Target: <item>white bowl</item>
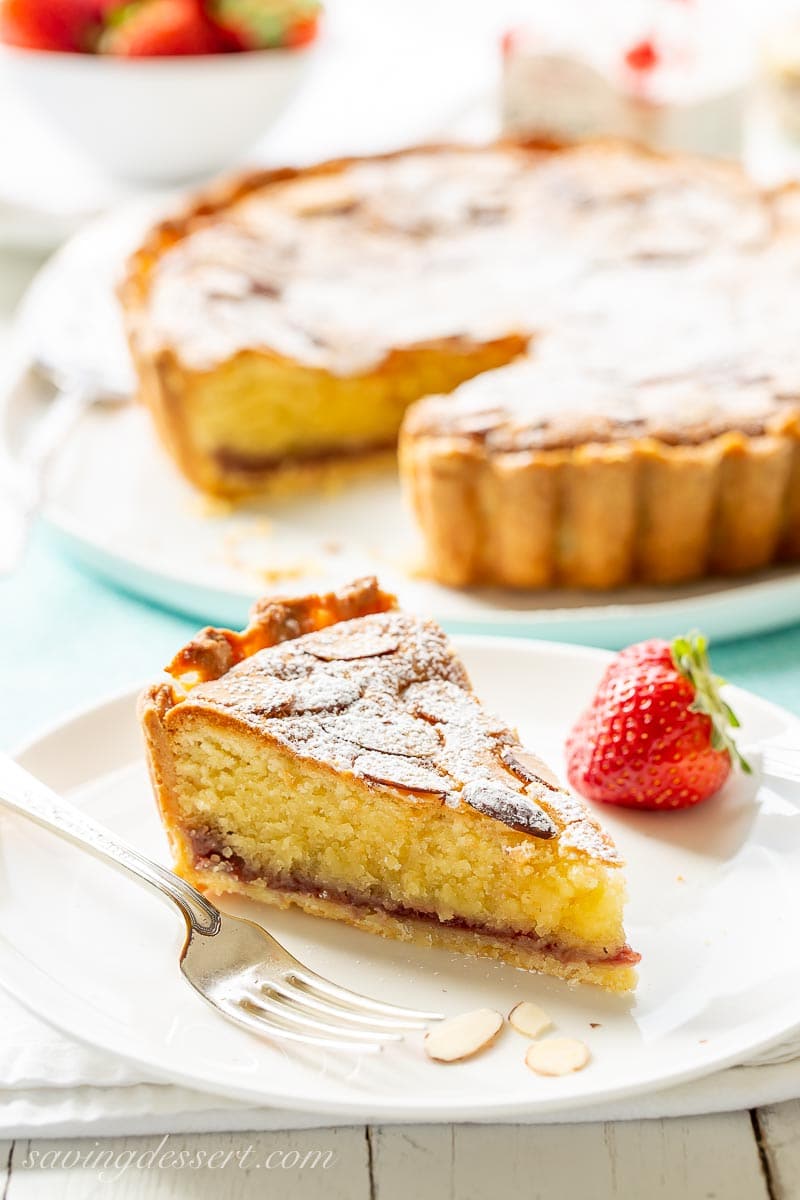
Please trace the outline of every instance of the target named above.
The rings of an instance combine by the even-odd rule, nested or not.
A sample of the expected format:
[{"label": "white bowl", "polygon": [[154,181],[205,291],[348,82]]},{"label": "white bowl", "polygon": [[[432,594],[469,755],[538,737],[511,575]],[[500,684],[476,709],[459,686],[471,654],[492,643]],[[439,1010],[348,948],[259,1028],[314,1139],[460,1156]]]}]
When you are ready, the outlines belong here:
[{"label": "white bowl", "polygon": [[259,138],[285,107],[315,57],[313,48],[256,51],[198,56],[124,59],[109,56],[29,50],[3,45],[0,63],[4,72],[49,121],[113,175],[142,182],[167,184],[185,181],[211,173],[231,163]]}]

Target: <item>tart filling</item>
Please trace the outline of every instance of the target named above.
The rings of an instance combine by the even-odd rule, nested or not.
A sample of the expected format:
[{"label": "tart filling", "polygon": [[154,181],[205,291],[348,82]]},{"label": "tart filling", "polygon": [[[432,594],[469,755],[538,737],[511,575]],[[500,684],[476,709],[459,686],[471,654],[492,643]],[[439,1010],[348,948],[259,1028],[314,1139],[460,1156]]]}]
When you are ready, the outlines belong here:
[{"label": "tart filling", "polygon": [[271,894],[285,896],[288,904],[295,895],[303,894],[323,902],[331,902],[342,908],[363,909],[373,913],[385,912],[393,917],[421,922],[427,921],[456,930],[469,931],[501,939],[521,939],[544,953],[564,962],[614,965],[636,965],[641,957],[627,945],[612,952],[608,948],[586,950],[559,944],[530,931],[518,932],[455,916],[445,918],[423,908],[417,908],[349,889],[338,890],[297,875],[268,877],[261,866],[246,862],[232,851],[220,833],[212,834],[207,831],[188,830],[187,835],[191,843],[194,856],[194,869],[212,890],[226,892],[225,876],[231,876],[239,885],[256,884],[255,897],[260,883]]},{"label": "tart filling", "polygon": [[514,732],[479,705],[462,666],[438,626],[402,613],[371,580],[335,595],[261,604],[243,635],[207,629],[177,655],[169,669],[175,682],[154,686],[142,698],[141,710],[154,785],[179,872],[201,887],[299,907],[398,938],[440,944],[620,990],[633,986],[636,956],[627,946],[622,921],[624,883],[616,850],[582,803],[564,791],[538,757],[522,746]]}]

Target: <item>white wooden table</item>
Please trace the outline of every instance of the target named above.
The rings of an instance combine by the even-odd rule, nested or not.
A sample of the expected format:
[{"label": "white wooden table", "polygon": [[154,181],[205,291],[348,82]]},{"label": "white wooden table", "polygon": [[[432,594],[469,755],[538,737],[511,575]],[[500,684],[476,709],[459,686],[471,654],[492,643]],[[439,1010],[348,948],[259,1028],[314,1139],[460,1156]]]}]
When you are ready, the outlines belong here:
[{"label": "white wooden table", "polygon": [[[353,1127],[293,1132],[221,1134],[72,1141],[23,1140],[0,1144],[0,1197],[4,1200],[90,1200],[108,1194],[118,1200],[161,1200],[191,1197],[200,1200],[266,1200],[499,1200],[554,1200],[792,1200],[800,1194],[800,1101],[754,1111],[696,1118],[562,1126],[457,1126]],[[76,1164],[78,1155],[89,1156],[88,1166]]]}]

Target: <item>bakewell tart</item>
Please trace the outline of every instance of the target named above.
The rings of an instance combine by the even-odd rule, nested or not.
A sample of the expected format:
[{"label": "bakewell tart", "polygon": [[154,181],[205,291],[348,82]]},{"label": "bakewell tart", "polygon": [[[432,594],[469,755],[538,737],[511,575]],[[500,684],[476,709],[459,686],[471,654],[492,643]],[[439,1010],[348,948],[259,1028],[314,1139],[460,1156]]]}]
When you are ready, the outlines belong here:
[{"label": "bakewell tart", "polygon": [[623,926],[624,881],[619,855],[581,801],[568,794],[536,754],[523,747],[514,731],[482,708],[463,667],[439,626],[404,612],[369,578],[328,595],[260,601],[243,633],[207,628],[180,651],[168,668],[169,679],[146,690],[139,705],[153,785],[179,874],[205,891],[240,894],[283,907],[292,905],[384,936],[461,951],[621,992],[635,986],[637,955],[627,946]]},{"label": "bakewell tart", "polygon": [[142,393],[167,446],[187,477],[207,492],[233,497],[355,468],[392,448],[404,411],[423,396],[457,394],[411,407],[403,439],[404,476],[428,546],[429,570],[446,584],[494,583],[523,588],[562,585],[608,588],[638,580],[668,584],[710,573],[737,572],[800,556],[799,378],[794,319],[800,263],[800,194],[795,188],[763,193],[732,165],[650,152],[613,139],[567,145],[510,141],[485,147],[433,147],[248,175],[202,195],[179,217],[158,225],[131,260],[120,292]]}]

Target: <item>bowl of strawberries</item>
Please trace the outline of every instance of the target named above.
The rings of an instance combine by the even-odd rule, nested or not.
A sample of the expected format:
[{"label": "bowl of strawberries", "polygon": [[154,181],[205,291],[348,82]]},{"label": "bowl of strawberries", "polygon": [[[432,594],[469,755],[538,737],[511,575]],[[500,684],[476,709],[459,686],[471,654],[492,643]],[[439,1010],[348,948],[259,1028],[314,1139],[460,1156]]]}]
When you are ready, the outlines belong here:
[{"label": "bowl of strawberries", "polygon": [[256,141],[282,111],[306,74],[319,29],[319,0],[0,0],[0,68],[59,131],[116,177],[154,184],[178,183],[208,175],[234,161]]}]

